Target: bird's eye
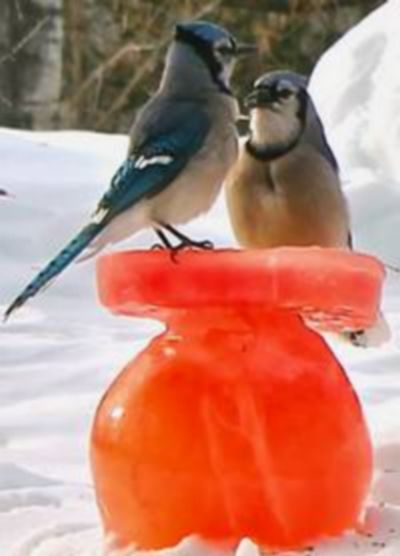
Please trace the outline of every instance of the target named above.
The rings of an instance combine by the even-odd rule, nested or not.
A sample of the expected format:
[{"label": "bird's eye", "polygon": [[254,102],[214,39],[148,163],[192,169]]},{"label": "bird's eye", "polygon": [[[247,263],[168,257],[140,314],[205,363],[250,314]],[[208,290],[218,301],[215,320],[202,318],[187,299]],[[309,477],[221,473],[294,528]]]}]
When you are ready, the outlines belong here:
[{"label": "bird's eye", "polygon": [[221,55],[225,56],[229,56],[233,54],[234,50],[233,46],[231,44],[223,43],[224,44],[220,44],[217,46],[217,50]]},{"label": "bird's eye", "polygon": [[278,94],[280,98],[287,99],[293,95],[294,93],[295,92],[291,89],[287,88],[283,88],[278,90]]}]

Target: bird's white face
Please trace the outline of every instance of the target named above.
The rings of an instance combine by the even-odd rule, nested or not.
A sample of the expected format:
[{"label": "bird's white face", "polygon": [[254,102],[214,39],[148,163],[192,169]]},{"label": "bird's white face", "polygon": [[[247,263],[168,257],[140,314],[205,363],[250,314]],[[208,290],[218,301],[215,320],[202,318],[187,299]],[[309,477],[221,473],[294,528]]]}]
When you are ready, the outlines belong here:
[{"label": "bird's white face", "polygon": [[[192,60],[192,65],[196,65],[199,60],[208,69],[211,80],[220,92],[227,94],[232,95],[229,84],[237,57],[256,51],[253,45],[237,43],[235,39],[231,34],[221,27],[207,22],[196,21],[185,24],[178,24],[176,27],[175,40],[179,43],[183,43],[191,49],[191,54],[195,54],[197,60]],[[200,88],[203,84],[199,83]],[[203,75],[203,80],[206,79]]]},{"label": "bird's white face", "polygon": [[232,39],[222,39],[213,45],[213,54],[220,67],[219,78],[224,84],[224,85],[228,86],[232,75],[235,63],[237,57],[236,46]]},{"label": "bird's white face", "polygon": [[263,146],[284,144],[290,142],[301,133],[303,127],[303,123],[300,116],[301,112],[301,101],[298,88],[287,80],[283,79],[269,85],[257,87],[249,96],[247,102],[250,109],[250,126],[252,143],[258,146]]}]

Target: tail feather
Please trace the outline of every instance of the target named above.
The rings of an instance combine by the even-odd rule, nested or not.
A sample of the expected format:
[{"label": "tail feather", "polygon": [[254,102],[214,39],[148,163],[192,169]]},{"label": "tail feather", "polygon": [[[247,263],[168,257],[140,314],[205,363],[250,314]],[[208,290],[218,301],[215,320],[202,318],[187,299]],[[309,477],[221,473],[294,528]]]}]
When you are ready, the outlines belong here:
[{"label": "tail feather", "polygon": [[47,285],[53,279],[63,271],[90,243],[104,228],[104,224],[101,222],[97,223],[91,223],[84,227],[67,245],[61,252],[47,264],[16,298],[7,309],[4,314],[4,320],[7,320],[10,315],[17,309],[25,304],[28,299],[34,296]]}]

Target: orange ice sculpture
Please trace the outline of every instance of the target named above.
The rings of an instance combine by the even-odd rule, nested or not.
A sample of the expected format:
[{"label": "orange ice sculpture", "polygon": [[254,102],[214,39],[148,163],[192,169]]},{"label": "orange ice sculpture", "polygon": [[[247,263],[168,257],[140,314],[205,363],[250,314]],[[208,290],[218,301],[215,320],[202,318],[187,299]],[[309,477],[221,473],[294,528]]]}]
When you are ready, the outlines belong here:
[{"label": "orange ice sculpture", "polygon": [[375,258],[340,250],[312,248],[286,248],[260,251],[181,252],[174,262],[167,252],[123,252],[102,257],[98,265],[98,281],[101,303],[118,314],[161,319],[167,328],[121,372],[102,399],[93,424],[91,454],[97,498],[106,533],[112,535],[117,547],[135,546],[146,550],[173,546],[186,536],[196,534],[206,539],[236,541],[245,536],[266,547],[300,547],[323,536],[336,535],[356,525],[370,483],[372,463],[371,444],[359,401],[341,366],[321,336],[303,323],[305,319],[327,330],[359,329],[371,325],[376,318],[384,272],[381,264]]}]

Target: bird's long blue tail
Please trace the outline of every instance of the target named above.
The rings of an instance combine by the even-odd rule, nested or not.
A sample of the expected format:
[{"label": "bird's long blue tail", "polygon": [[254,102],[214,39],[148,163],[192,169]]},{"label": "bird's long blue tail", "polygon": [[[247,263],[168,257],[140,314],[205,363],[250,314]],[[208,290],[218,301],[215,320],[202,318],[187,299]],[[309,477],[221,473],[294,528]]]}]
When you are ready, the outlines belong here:
[{"label": "bird's long blue tail", "polygon": [[89,244],[104,228],[104,224],[102,222],[98,223],[90,223],[86,226],[67,244],[65,248],[60,251],[58,255],[51,260],[37,275],[16,298],[7,309],[4,314],[4,320],[7,320],[11,313],[23,305],[27,300],[35,295],[46,286],[49,282],[63,271]]}]

